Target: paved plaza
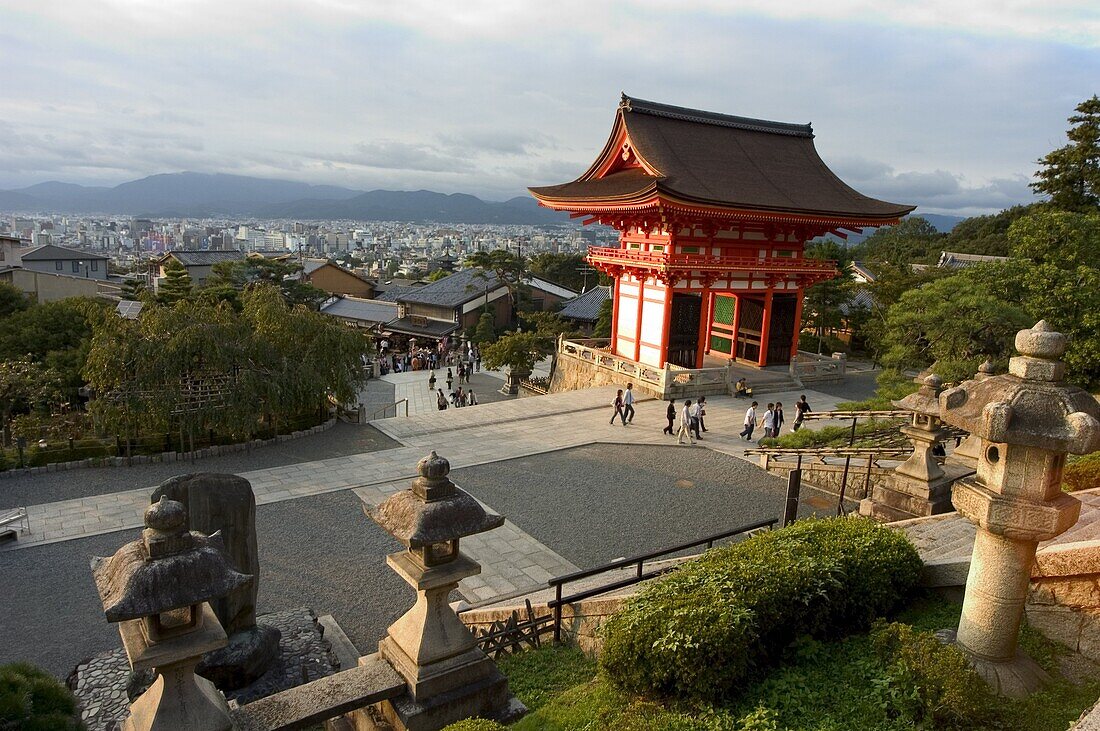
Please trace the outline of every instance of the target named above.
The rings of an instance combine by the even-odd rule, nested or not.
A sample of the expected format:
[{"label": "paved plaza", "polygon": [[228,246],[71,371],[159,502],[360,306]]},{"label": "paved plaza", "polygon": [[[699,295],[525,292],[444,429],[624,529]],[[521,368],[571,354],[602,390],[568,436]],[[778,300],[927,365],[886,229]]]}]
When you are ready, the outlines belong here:
[{"label": "paved plaza", "polygon": [[[472,602],[539,586],[551,577],[619,555],[656,548],[778,513],[782,498],[780,482],[741,457],[755,444],[738,439],[745,403],[728,397],[708,399],[706,446],[677,446],[663,431],[665,405],[653,400],[639,402],[636,422],[626,427],[608,424],[613,386],[582,391],[499,401],[461,409],[435,410],[341,428],[376,433],[360,442],[372,450],[247,469],[235,469],[252,483],[256,496],[261,569],[260,612],[310,605],[320,614],[333,613],[362,652],[369,652],[387,624],[411,605],[412,595],[383,560],[398,545],[361,513],[363,505],[375,505],[410,483],[418,460],[433,448],[451,461],[455,481],[508,520],[500,529],[463,540],[463,549],[483,566],[482,574],[460,583],[461,595]],[[29,482],[0,480],[0,499],[34,497],[33,481],[95,482],[96,487],[69,498],[28,504],[31,531],[0,549],[0,590],[5,594],[5,627],[20,627],[17,638],[0,646],[0,663],[25,658],[62,675],[86,655],[118,645],[117,633],[102,618],[87,566],[90,555],[107,555],[135,537],[152,488],[166,476],[128,467],[38,475]],[[170,472],[232,469],[208,460],[167,466]],[[841,399],[806,390],[815,410],[831,409]],[[424,374],[394,374],[411,389]],[[767,396],[793,405],[797,392]],[[275,455],[299,443],[289,442],[268,449]],[[55,485],[36,494],[68,495]]]}]

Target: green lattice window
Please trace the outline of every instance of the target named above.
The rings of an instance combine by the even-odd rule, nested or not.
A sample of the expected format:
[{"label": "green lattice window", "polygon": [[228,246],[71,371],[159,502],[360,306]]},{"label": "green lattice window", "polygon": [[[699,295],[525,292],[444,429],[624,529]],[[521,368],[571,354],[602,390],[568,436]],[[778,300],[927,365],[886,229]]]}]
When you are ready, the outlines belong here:
[{"label": "green lattice window", "polygon": [[714,312],[714,321],[722,324],[733,325],[734,309],[735,301],[733,297],[721,296],[715,297]]},{"label": "green lattice window", "polygon": [[725,353],[732,353],[732,342],[729,338],[714,334],[712,334],[710,341],[710,350]]}]

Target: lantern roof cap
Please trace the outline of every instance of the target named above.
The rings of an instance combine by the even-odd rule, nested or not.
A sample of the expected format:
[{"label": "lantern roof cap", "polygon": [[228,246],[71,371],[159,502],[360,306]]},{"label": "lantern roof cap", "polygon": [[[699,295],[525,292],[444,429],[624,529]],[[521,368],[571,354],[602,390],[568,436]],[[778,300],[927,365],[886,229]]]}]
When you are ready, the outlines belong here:
[{"label": "lantern roof cap", "polygon": [[946,423],[966,430],[990,442],[1036,447],[1057,452],[1082,454],[1100,450],[1100,405],[1094,397],[1082,389],[1062,381],[1066,366],[1058,359],[1065,351],[1067,338],[1054,330],[1046,321],[1040,321],[1034,327],[1017,332],[1015,344],[1021,355],[1011,358],[1009,374],[993,375],[979,371],[978,376],[940,394],[939,401],[942,418]]},{"label": "lantern roof cap", "polygon": [[926,416],[939,416],[939,407],[938,396],[942,388],[942,379],[937,375],[933,373],[922,378],[918,377],[916,381],[921,384],[917,391],[902,399],[893,401],[893,405],[901,409],[909,411]]},{"label": "lantern roof cap", "polygon": [[151,505],[145,512],[145,528],[142,538],[125,544],[112,557],[94,557],[91,562],[93,576],[108,622],[119,622],[153,615],[222,597],[252,580],[252,576],[238,572],[230,562],[218,532],[209,536],[187,530],[187,511],[181,503],[162,497],[160,501]]},{"label": "lantern roof cap", "polygon": [[461,538],[496,528],[504,523],[504,516],[488,513],[478,501],[455,485],[448,477],[450,466],[448,461],[433,451],[418,463],[418,475],[409,489],[396,493],[375,508],[366,510],[370,517],[409,549],[416,549]]}]

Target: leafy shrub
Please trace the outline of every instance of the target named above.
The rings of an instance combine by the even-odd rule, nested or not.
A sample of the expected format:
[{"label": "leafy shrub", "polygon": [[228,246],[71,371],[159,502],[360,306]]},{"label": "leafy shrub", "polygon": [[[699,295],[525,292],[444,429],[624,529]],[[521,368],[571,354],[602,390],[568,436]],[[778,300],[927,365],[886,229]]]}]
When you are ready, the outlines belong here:
[{"label": "leafy shrub", "polygon": [[446,726],[442,731],[504,731],[507,727],[496,721],[478,718],[469,718]]},{"label": "leafy shrub", "polygon": [[[819,429],[803,428],[796,432],[789,432],[777,438],[764,438],[759,442],[762,447],[799,448],[812,448],[836,446],[847,446],[851,437],[851,426],[827,426]],[[893,420],[879,419],[872,418],[857,424],[854,443],[858,446],[861,441],[861,437],[878,432],[890,425],[899,423]]]},{"label": "leafy shrub", "polygon": [[780,658],[783,650],[798,636],[831,637],[868,627],[872,620],[892,609],[918,581],[922,565],[916,551],[903,535],[865,519],[804,520],[781,530],[758,534],[748,540],[711,551],[663,580],[647,586],[605,625],[602,665],[616,685],[628,692],[711,702],[732,697],[738,688]]},{"label": "leafy shrub", "polygon": [[1074,491],[1087,489],[1100,488],[1100,452],[1096,452],[1070,459],[1065,466],[1063,474],[1063,487],[1068,491]]},{"label": "leafy shrub", "polygon": [[883,663],[888,667],[886,683],[887,698],[893,712],[921,724],[928,724],[935,729],[958,729],[987,728],[995,716],[996,698],[989,686],[977,675],[958,646],[943,643],[930,632],[921,632],[906,624],[880,622],[875,625],[872,635],[874,649]]},{"label": "leafy shrub", "polygon": [[77,706],[70,692],[50,675],[25,662],[0,666],[0,729],[17,729],[29,731],[74,731],[85,728],[76,716]]}]

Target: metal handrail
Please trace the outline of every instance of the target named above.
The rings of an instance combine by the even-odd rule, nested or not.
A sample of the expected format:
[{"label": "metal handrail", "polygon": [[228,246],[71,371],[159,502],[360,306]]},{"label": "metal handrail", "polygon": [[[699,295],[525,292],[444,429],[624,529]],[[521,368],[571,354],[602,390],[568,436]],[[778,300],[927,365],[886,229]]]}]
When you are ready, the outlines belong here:
[{"label": "metal handrail", "polygon": [[[778,518],[772,518],[724,532],[656,551],[627,558],[619,559],[597,567],[579,571],[550,579],[547,585],[555,589],[555,598],[546,605],[554,610],[554,642],[560,642],[562,606],[644,581],[670,571],[674,567],[665,567],[645,572],[643,566],[645,561],[704,545],[710,550],[717,541],[764,528],[770,528],[778,522]],[[562,585],[596,575],[628,567],[636,565],[636,574],[631,577],[562,597]]]},{"label": "metal handrail", "polygon": [[408,398],[403,398],[374,412],[369,420],[375,420],[379,414],[383,414],[383,418],[385,418],[384,414],[390,409],[394,408],[394,416],[396,419],[397,413],[397,407],[399,407],[403,402],[405,406],[405,417],[408,417]]}]

